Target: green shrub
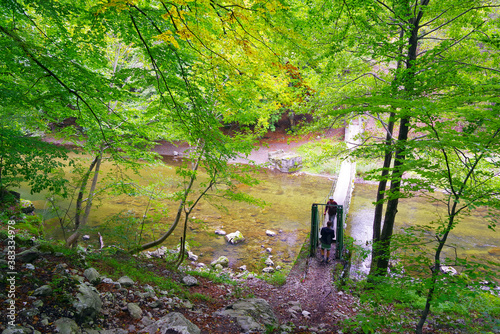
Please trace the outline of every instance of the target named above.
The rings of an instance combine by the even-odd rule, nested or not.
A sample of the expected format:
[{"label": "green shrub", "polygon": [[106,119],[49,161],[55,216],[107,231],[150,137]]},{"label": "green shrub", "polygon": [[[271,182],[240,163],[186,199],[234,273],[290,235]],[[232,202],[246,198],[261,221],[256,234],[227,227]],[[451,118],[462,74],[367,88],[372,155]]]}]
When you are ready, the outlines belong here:
[{"label": "green shrub", "polygon": [[268,275],[265,275],[264,278],[268,283],[273,285],[276,286],[281,286],[285,284],[286,282],[287,275],[281,271],[275,271],[275,272]]}]

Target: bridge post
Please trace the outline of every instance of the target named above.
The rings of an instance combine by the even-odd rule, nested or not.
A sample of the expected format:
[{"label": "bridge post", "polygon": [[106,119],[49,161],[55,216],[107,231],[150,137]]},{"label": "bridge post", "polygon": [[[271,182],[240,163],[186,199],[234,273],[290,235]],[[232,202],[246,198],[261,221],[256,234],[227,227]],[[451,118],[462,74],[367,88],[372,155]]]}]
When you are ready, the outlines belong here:
[{"label": "bridge post", "polygon": [[344,220],[343,208],[342,204],[337,207],[337,221],[336,242],[336,249],[335,258],[338,259],[342,259],[343,250],[344,244],[344,230],[343,226],[344,224],[343,220]]},{"label": "bridge post", "polygon": [[318,205],[316,204],[312,204],[311,213],[311,222],[310,243],[310,255],[311,257],[315,256],[318,243],[319,236],[318,213]]}]

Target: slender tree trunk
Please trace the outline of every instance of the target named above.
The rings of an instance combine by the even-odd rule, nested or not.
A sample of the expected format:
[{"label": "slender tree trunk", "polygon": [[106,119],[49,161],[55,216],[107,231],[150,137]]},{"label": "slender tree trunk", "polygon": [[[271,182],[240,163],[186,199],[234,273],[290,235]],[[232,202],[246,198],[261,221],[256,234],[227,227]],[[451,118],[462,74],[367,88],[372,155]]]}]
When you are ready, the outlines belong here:
[{"label": "slender tree trunk", "polygon": [[[131,253],[136,253],[159,245],[165,241],[173,232],[177,227],[182,215],[183,209],[185,205],[186,201],[184,196],[179,205],[176,216],[172,225],[160,238],[150,242],[146,243],[131,251]],[[194,182],[195,177],[191,175],[191,179],[188,188],[185,190],[185,194],[190,191]]]},{"label": "slender tree trunk", "polygon": [[[187,197],[191,191],[193,185],[196,178],[196,173],[192,173],[190,177],[190,180],[185,190],[184,191],[184,195],[179,205],[176,216],[173,223],[169,229],[159,239],[149,242],[131,250],[131,253],[136,253],[159,245],[165,241],[173,232],[177,227],[182,216],[183,211],[186,205]],[[202,158],[201,152],[192,170],[194,172],[198,170],[200,162]]]},{"label": "slender tree trunk", "polygon": [[99,176],[100,166],[102,162],[102,158],[103,152],[102,149],[98,157],[97,163],[96,163],[94,175],[88,197],[86,203],[85,211],[82,219],[81,226],[85,226],[86,223],[90,214],[91,209],[95,191],[96,189]]},{"label": "slender tree trunk", "polygon": [[185,255],[185,248],[187,233],[188,220],[189,216],[187,213],[184,220],[184,222],[183,237],[181,238],[179,259],[178,260],[176,264],[176,267],[179,267],[182,263],[184,261]]},{"label": "slender tree trunk", "polygon": [[82,179],[80,186],[79,192],[77,198],[76,204],[75,223],[75,230],[78,230],[80,226],[80,221],[82,210],[83,198],[86,186],[87,186],[88,180],[97,162],[98,158],[98,156],[96,156],[90,165],[88,171],[87,171]]},{"label": "slender tree trunk", "polygon": [[[80,232],[81,227],[85,226],[87,222],[91,209],[92,205],[93,197],[97,184],[99,173],[100,167],[102,160],[103,149],[101,147],[101,150],[92,162],[88,172],[85,175],[81,185],[76,205],[77,209],[75,217],[75,229],[72,235],[70,235],[66,241],[66,246],[71,247],[76,246]],[[94,170],[94,174],[91,186],[87,200],[84,213],[82,214],[83,193],[84,191],[92,170]]]},{"label": "slender tree trunk", "polygon": [[432,268],[431,286],[430,287],[427,295],[426,304],[420,318],[419,322],[416,327],[416,334],[422,334],[424,324],[430,311],[430,304],[433,299],[434,294],[436,286],[436,282],[441,268],[441,264],[440,257],[445,244],[447,240],[449,234],[453,228],[454,220],[456,212],[457,202],[455,202],[452,207],[452,211],[446,228],[442,238],[438,238],[438,246],[434,258],[434,265]]}]

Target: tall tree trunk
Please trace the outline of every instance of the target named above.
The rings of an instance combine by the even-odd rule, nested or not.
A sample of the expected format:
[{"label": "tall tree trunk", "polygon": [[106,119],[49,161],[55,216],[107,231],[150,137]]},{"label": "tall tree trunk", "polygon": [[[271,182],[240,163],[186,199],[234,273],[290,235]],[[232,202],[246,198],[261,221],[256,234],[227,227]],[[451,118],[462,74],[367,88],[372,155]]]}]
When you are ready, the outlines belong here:
[{"label": "tall tree trunk", "polygon": [[393,150],[392,137],[394,125],[395,112],[392,112],[388,123],[387,132],[385,143],[385,153],[383,167],[381,174],[381,180],[378,185],[373,226],[372,252],[372,256],[369,276],[378,275],[380,274],[376,272],[376,259],[383,254],[381,254],[380,245],[379,246],[382,225],[383,201],[387,183],[387,177],[392,160]]},{"label": "tall tree trunk", "polygon": [[[376,259],[383,254],[380,243],[380,238],[382,227],[383,208],[384,206],[383,202],[387,185],[387,178],[392,161],[394,146],[393,132],[395,123],[395,112],[391,112],[389,118],[386,130],[385,149],[383,168],[381,174],[381,180],[378,186],[376,199],[375,210],[373,225],[372,250],[372,254],[369,277],[369,281],[371,281],[373,276],[379,276],[384,274],[377,271]],[[404,35],[404,29],[400,29],[399,39],[403,41]],[[402,65],[402,60],[398,60],[396,76]],[[398,54],[402,55],[404,47],[403,43],[398,51]],[[397,77],[394,78],[396,81]]]},{"label": "tall tree trunk", "polygon": [[409,118],[402,118],[401,121],[398,138],[398,146],[395,157],[394,166],[391,176],[391,183],[390,192],[393,197],[388,201],[385,213],[384,222],[378,245],[378,249],[379,253],[374,260],[376,264],[374,272],[379,275],[384,275],[387,271],[390,255],[390,240],[392,236],[399,200],[399,196],[394,194],[400,194],[402,176],[404,169],[406,142],[409,130]]},{"label": "tall tree trunk", "polygon": [[[408,138],[410,119],[408,113],[401,118],[393,171],[390,178],[391,182],[390,192],[391,198],[388,202],[386,208],[383,227],[377,247],[377,258],[372,260],[372,264],[375,264],[374,268],[371,268],[371,272],[381,276],[386,274],[391,254],[390,245],[395,219],[398,209],[399,197],[401,186],[401,180],[404,169],[404,165],[406,157],[406,142]],[[412,27],[408,42],[408,53],[406,67],[407,71],[404,86],[405,91],[410,97],[413,93],[415,84],[415,62],[417,58],[418,34],[420,27],[420,22],[424,13],[421,8],[416,15],[410,19],[408,23]],[[420,6],[423,7],[427,6],[430,0],[421,0]]]}]

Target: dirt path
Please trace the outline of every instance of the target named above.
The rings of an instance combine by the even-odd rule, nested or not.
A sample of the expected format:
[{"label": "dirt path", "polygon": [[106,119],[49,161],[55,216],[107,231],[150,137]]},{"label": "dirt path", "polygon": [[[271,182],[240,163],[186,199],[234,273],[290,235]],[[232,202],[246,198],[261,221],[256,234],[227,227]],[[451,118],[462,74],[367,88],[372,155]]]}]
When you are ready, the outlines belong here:
[{"label": "dirt path", "polygon": [[[246,284],[251,287],[256,296],[267,300],[273,308],[281,324],[289,324],[293,327],[295,333],[308,333],[322,330],[327,333],[335,333],[338,328],[338,322],[354,315],[357,311],[355,298],[340,291],[334,285],[333,273],[344,265],[338,260],[332,260],[327,264],[320,262],[319,248],[315,257],[310,257],[302,252],[288,276],[285,284],[280,287],[275,287],[259,280],[248,280]],[[332,248],[331,258],[334,253]]]}]

